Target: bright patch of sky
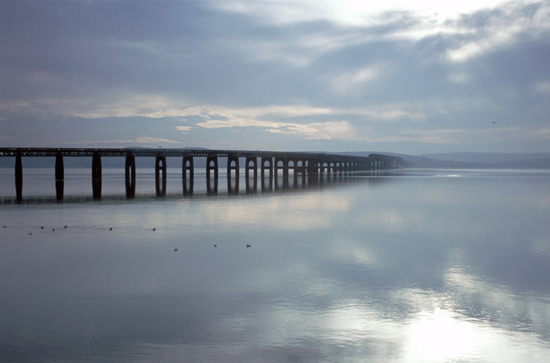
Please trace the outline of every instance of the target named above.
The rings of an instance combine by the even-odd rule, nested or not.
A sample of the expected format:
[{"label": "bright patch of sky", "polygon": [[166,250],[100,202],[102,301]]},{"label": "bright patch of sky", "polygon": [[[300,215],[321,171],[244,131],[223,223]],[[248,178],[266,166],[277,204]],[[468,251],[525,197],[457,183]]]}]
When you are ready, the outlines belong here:
[{"label": "bright patch of sky", "polygon": [[248,0],[240,1],[211,1],[217,6],[226,10],[257,15],[272,22],[279,23],[322,20],[326,20],[345,25],[354,25],[359,26],[369,24],[374,17],[389,11],[410,11],[424,15],[434,16],[441,20],[458,17],[462,14],[470,13],[475,11],[494,7],[506,1],[499,0],[467,0],[451,2],[447,2],[436,0],[425,0],[415,1],[399,0],[371,1],[349,0],[266,0],[259,1]]}]

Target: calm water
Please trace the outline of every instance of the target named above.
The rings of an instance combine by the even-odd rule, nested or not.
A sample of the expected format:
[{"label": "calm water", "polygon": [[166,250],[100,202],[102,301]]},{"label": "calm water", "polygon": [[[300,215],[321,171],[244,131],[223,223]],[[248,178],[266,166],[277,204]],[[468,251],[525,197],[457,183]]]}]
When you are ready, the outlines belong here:
[{"label": "calm water", "polygon": [[[0,233],[0,362],[548,362],[550,351],[550,171],[408,170],[393,174],[350,178],[318,188],[227,197],[223,192],[225,180],[220,180],[221,195],[182,198],[180,177],[169,171],[168,198],[154,198],[154,173],[138,171],[137,198],[125,201],[123,171],[104,170],[104,200],[91,202],[90,170],[66,170],[66,195],[86,196],[61,203],[47,202],[54,198],[53,170],[25,169],[23,195],[34,200],[21,204],[9,202],[15,193],[12,169],[0,171]],[[205,180],[196,182],[196,189],[202,189]]]}]

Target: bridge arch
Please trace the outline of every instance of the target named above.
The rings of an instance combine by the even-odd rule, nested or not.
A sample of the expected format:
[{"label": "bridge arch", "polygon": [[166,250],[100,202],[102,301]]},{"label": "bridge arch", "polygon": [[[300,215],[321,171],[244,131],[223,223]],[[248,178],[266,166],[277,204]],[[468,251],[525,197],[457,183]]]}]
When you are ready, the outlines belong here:
[{"label": "bridge arch", "polygon": [[[273,186],[273,158],[271,157],[262,157],[261,160],[261,186],[262,190],[267,190],[267,189],[271,190]],[[266,186],[266,173],[268,174],[267,177],[268,182]]]},{"label": "bridge arch", "polygon": [[227,159],[227,186],[229,194],[238,194],[239,188],[239,157],[234,155],[230,155]]},{"label": "bridge arch", "polygon": [[[257,177],[258,173],[257,169],[258,159],[257,157],[246,157],[245,162],[245,179],[246,191],[249,192],[253,192],[257,191]],[[253,181],[251,186],[250,184],[250,171],[252,171],[253,177]]]},{"label": "bridge arch", "polygon": [[218,190],[218,156],[207,156],[206,168],[206,172],[207,194],[217,194]]},{"label": "bridge arch", "polygon": [[183,195],[192,195],[194,187],[194,160],[193,156],[183,156],[182,165],[182,177]]}]

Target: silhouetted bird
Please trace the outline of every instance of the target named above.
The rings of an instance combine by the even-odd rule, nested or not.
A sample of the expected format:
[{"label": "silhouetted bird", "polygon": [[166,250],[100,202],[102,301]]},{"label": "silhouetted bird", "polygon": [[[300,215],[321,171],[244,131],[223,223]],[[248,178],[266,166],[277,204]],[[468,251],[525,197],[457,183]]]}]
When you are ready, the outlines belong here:
[{"label": "silhouetted bird", "polygon": [[67,229],[67,225],[65,225],[64,228]]},{"label": "silhouetted bird", "polygon": [[217,247],[217,245],[214,245],[214,247]]},{"label": "silhouetted bird", "polygon": [[174,248],[174,251],[178,251],[178,248]]},{"label": "silhouetted bird", "polygon": [[44,226],[41,226],[41,229],[44,229]]},{"label": "silhouetted bird", "polygon": [[32,233],[29,233],[29,235],[32,235]]},{"label": "silhouetted bird", "polygon": [[111,228],[108,230],[112,231],[113,229],[113,227],[109,227]]},{"label": "silhouetted bird", "polygon": [[251,247],[251,245],[247,244],[246,247],[247,248]]},{"label": "silhouetted bird", "polygon": [[52,229],[52,231],[55,231],[55,229]]},{"label": "silhouetted bird", "polygon": [[153,231],[156,231],[156,228],[153,228]]}]

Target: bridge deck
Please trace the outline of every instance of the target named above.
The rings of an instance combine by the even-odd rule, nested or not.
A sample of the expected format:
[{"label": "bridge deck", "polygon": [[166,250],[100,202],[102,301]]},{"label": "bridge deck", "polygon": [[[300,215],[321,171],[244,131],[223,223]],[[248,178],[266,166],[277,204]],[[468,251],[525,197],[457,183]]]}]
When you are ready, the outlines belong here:
[{"label": "bridge deck", "polygon": [[200,157],[259,157],[314,158],[331,159],[336,158],[349,161],[354,160],[362,160],[367,157],[307,152],[293,152],[271,151],[247,150],[226,150],[192,149],[187,148],[179,149],[167,149],[161,148],[157,149],[147,148],[44,148],[0,148],[0,157],[13,156],[20,155],[30,157],[48,157],[57,156],[60,152],[63,157],[78,157],[98,155],[108,157],[123,157],[133,155],[133,156],[150,157],[162,156],[169,157],[181,157],[185,156]]}]

